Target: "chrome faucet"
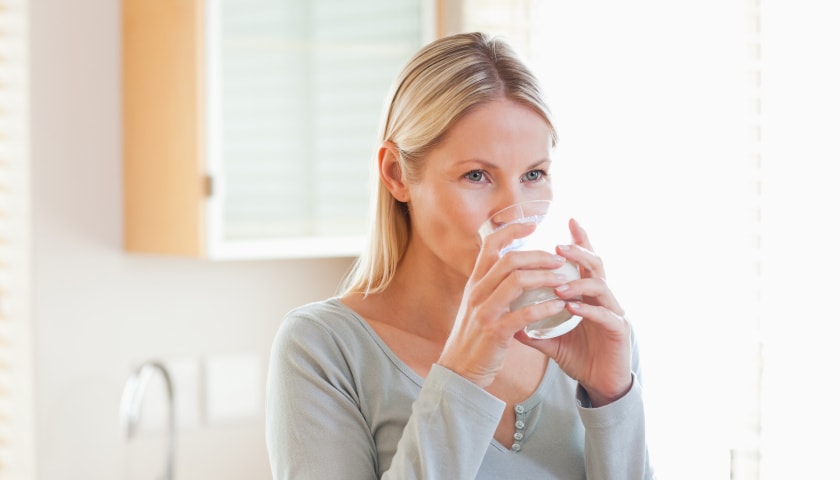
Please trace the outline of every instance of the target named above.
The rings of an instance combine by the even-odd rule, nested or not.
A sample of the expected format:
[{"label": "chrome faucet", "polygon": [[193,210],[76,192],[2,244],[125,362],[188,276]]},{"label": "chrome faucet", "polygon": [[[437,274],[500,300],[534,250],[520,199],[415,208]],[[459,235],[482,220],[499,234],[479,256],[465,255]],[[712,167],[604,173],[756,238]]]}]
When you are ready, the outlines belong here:
[{"label": "chrome faucet", "polygon": [[176,428],[174,402],[174,388],[171,376],[166,368],[162,363],[154,361],[146,361],[131,374],[125,385],[122,396],[120,410],[120,419],[126,430],[126,435],[129,440],[135,435],[139,421],[141,405],[146,388],[153,375],[157,372],[163,377],[166,388],[168,407],[168,444],[166,452],[167,459],[165,480],[174,480],[175,436]]}]

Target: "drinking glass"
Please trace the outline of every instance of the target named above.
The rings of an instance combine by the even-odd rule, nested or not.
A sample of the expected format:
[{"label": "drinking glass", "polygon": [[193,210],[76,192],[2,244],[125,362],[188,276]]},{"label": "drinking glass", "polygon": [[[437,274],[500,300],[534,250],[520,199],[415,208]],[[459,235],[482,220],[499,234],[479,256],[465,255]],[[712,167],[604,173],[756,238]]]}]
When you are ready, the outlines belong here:
[{"label": "drinking glass", "polygon": [[[556,246],[562,242],[570,243],[567,229],[568,221],[552,208],[552,202],[548,200],[532,200],[511,205],[500,210],[490,216],[481,226],[479,232],[482,239],[491,233],[513,223],[537,223],[536,229],[526,237],[518,238],[501,250],[503,255],[510,251],[541,250],[556,253]],[[542,319],[527,326],[524,330],[529,337],[541,339],[555,337],[569,332],[580,323],[581,318],[565,309],[558,314]],[[542,287],[526,291],[510,305],[512,311],[528,306],[558,298],[551,287]],[[576,263],[566,259],[566,262],[553,272],[563,275],[568,281],[579,279],[580,273]]]}]

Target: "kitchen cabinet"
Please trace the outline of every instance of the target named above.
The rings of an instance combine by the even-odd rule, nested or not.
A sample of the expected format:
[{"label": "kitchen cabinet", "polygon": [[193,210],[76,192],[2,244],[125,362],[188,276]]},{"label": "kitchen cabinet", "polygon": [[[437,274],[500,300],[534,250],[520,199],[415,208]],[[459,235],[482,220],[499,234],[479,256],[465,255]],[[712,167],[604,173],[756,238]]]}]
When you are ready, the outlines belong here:
[{"label": "kitchen cabinet", "polygon": [[352,256],[360,251],[368,217],[370,167],[374,159],[381,113],[393,79],[410,55],[434,36],[438,19],[436,1],[408,0],[123,0],[123,128],[124,246],[128,252],[179,255],[216,259]]}]

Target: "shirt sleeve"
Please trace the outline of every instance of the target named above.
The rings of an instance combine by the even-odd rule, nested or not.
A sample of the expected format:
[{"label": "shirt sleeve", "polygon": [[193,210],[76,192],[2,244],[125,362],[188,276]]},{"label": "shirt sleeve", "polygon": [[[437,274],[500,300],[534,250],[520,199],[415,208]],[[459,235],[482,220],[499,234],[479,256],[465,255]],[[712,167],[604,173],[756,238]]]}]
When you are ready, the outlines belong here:
[{"label": "shirt sleeve", "polygon": [[585,466],[588,480],[648,480],[654,478],[645,439],[645,421],[640,383],[634,375],[630,391],[621,398],[608,405],[596,408],[587,408],[588,399],[580,387],[578,394],[580,416],[585,428]]},{"label": "shirt sleeve", "polygon": [[645,418],[642,394],[640,362],[635,334],[632,334],[632,380],[631,389],[621,398],[607,405],[592,409],[588,396],[583,388],[578,385],[577,394],[579,414],[585,429],[585,443],[584,448],[587,479],[594,480],[653,480],[655,476],[650,460],[646,442]]},{"label": "shirt sleeve", "polygon": [[459,479],[476,478],[487,449],[480,445],[489,446],[506,404],[476,385],[442,366],[435,364],[425,381],[419,397],[412,407],[412,414],[399,443],[397,453],[388,472],[381,478],[388,479]]},{"label": "shirt sleeve", "polygon": [[266,440],[269,459],[274,479],[321,479],[330,478],[375,479],[375,456],[372,439],[359,409],[352,384],[348,382],[348,375],[334,364],[325,363],[320,359],[329,357],[342,358],[340,348],[330,337],[326,329],[305,316],[290,315],[284,319],[273,342],[269,360],[266,399]]},{"label": "shirt sleeve", "polygon": [[379,478],[392,480],[474,478],[482,462],[486,448],[475,448],[480,445],[489,445],[504,409],[504,403],[469,381],[438,365],[433,366],[421,389],[387,472],[379,472],[377,447],[360,406],[360,399],[347,358],[348,352],[344,352],[331,331],[322,324],[306,318],[292,316],[285,319],[274,341],[269,362],[266,398],[266,439],[273,478],[299,480],[333,478],[368,480]]}]

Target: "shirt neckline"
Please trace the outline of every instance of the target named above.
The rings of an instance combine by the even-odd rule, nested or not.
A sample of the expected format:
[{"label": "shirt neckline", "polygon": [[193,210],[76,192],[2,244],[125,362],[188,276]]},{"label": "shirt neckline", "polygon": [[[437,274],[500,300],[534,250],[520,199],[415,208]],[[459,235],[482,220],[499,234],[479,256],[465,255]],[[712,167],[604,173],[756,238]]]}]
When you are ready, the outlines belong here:
[{"label": "shirt neckline", "polygon": [[[399,357],[376,332],[363,317],[354,310],[348,306],[337,297],[334,297],[328,301],[338,308],[348,312],[377,345],[380,349],[398,369],[402,373],[406,376],[420,388],[424,382],[424,378],[402,361]],[[550,358],[546,363],[542,378],[537,387],[531,395],[521,402],[515,404],[522,406],[526,412],[531,410],[543,400],[545,391],[550,387],[557,375],[555,369],[560,368]],[[495,439],[492,442],[497,443]]]}]

